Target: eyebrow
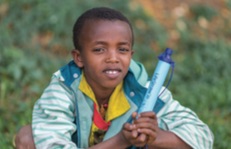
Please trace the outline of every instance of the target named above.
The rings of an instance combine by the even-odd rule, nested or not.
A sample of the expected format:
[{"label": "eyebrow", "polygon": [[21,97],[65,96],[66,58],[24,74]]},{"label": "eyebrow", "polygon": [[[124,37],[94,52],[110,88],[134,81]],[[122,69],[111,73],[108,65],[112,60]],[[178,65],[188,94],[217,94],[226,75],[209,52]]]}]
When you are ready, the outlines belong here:
[{"label": "eyebrow", "polygon": [[[95,41],[94,44],[98,44],[107,45],[107,42],[101,41]],[[119,42],[118,45],[131,45],[131,43],[129,42]]]}]

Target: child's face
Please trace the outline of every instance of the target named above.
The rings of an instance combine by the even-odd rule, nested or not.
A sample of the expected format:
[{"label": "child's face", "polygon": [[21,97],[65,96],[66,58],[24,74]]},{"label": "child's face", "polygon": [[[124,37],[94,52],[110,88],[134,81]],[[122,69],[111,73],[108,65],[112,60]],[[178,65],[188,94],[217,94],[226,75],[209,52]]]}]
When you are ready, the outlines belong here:
[{"label": "child's face", "polygon": [[81,37],[80,42],[82,48],[80,51],[76,50],[72,52],[74,60],[78,66],[83,68],[84,73],[88,83],[89,83],[93,90],[111,90],[115,88],[124,78],[128,71],[133,52],[132,49],[132,33],[129,25],[125,22],[117,20],[116,21],[100,20],[88,20],[85,24],[81,33]]}]

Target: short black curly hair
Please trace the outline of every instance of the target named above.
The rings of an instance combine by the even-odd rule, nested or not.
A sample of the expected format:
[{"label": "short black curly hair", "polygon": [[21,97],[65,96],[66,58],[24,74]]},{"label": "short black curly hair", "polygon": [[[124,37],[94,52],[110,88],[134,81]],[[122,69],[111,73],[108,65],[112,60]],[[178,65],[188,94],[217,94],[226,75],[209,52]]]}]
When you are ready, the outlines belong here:
[{"label": "short black curly hair", "polygon": [[82,27],[83,29],[84,23],[88,20],[118,20],[126,22],[129,26],[131,30],[132,34],[132,46],[134,42],[134,40],[133,29],[131,24],[129,20],[120,12],[116,10],[110,8],[104,7],[97,7],[88,10],[81,15],[76,21],[73,28],[73,41],[75,49],[81,50],[81,46],[79,40],[81,33]]}]

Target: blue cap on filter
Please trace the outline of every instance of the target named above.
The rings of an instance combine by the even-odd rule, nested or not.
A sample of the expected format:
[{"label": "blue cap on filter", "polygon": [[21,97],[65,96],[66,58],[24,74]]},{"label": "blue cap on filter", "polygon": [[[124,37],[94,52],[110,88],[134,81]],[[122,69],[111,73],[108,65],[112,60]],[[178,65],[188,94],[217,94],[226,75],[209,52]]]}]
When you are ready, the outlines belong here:
[{"label": "blue cap on filter", "polygon": [[158,56],[159,60],[169,63],[173,68],[174,66],[174,62],[171,58],[171,56],[173,52],[173,50],[169,48],[166,48],[166,49],[163,53]]}]

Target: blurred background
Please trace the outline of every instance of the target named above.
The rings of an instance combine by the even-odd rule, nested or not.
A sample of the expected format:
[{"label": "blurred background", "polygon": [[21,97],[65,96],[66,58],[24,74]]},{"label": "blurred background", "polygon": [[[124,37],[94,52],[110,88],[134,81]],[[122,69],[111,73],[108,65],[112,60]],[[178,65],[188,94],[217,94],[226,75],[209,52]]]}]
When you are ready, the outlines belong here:
[{"label": "blurred background", "polygon": [[231,62],[230,58],[231,54],[231,1],[229,0],[161,0],[101,0],[97,1],[87,0],[50,1],[42,0],[0,0],[0,148],[5,149],[12,149],[12,137],[18,131],[20,127],[31,122],[33,104],[40,96],[44,89],[48,84],[52,74],[54,72],[71,59],[70,52],[73,48],[72,39],[72,27],[77,17],[85,10],[97,6],[108,6],[119,10],[127,16],[133,24],[135,36],[135,44],[134,48],[135,52],[134,59],[143,63],[147,69],[150,76],[151,77],[156,65],[158,55],[168,47],[174,49],[173,58],[176,64],[173,79],[169,87],[173,94],[174,98],[197,113],[202,120],[209,125],[214,134],[215,138],[214,149],[226,149],[231,148],[231,130],[230,126],[231,122]]}]

